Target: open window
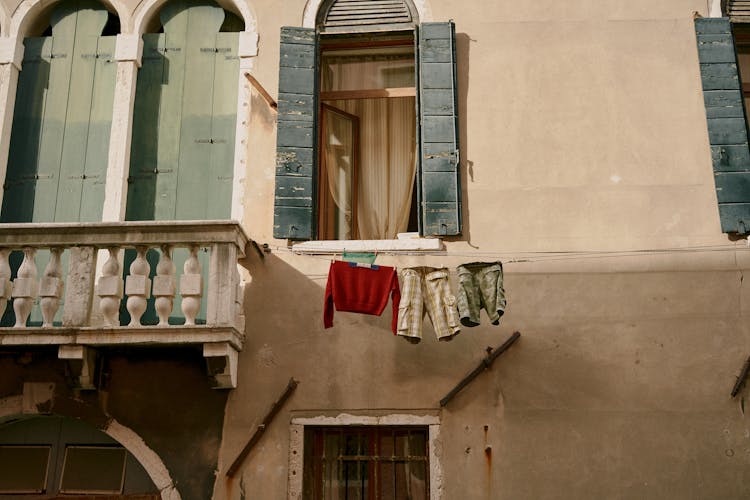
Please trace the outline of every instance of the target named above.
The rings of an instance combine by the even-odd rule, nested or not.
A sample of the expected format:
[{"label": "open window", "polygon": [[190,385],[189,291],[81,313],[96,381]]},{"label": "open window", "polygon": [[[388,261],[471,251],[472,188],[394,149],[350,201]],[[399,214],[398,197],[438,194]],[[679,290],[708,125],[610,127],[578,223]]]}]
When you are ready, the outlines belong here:
[{"label": "open window", "polygon": [[400,11],[378,4],[363,8],[341,0],[323,3],[318,28],[281,28],[274,237],[297,240],[316,239],[394,239],[399,232],[417,231],[424,236],[461,234],[461,210],[456,93],[455,38],[453,22],[416,24],[413,6],[404,1]]},{"label": "open window", "polygon": [[412,32],[390,35],[329,37],[321,39],[319,171],[318,222],[318,239],[393,239],[400,232],[418,232],[415,195],[416,153],[416,123],[414,42]]}]

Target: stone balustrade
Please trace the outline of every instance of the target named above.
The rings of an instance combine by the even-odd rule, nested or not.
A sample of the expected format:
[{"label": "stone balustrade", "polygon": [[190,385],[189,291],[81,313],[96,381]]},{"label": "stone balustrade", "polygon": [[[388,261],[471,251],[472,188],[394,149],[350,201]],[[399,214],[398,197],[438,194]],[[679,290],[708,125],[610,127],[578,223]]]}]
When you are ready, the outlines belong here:
[{"label": "stone balustrade", "polygon": [[[73,360],[84,370],[93,370],[92,349],[117,345],[178,345],[201,344],[217,387],[235,387],[237,354],[244,342],[243,282],[237,265],[249,241],[239,224],[231,221],[150,221],[146,222],[92,223],[0,224],[0,316],[12,309],[13,322],[8,324],[9,312],[0,328],[0,346],[59,345],[59,358]],[[91,373],[80,373],[81,386],[86,388],[86,381],[93,378]]]}]

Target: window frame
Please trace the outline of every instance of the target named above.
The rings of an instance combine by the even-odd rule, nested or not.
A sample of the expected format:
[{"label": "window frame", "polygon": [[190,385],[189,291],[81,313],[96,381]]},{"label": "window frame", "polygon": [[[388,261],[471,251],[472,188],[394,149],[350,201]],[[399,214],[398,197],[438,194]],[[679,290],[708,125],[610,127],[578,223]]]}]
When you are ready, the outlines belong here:
[{"label": "window frame", "polygon": [[290,445],[288,475],[288,500],[299,500],[303,498],[305,427],[327,427],[336,428],[352,426],[365,427],[418,427],[427,428],[429,490],[428,495],[429,500],[443,500],[443,470],[440,450],[442,446],[439,413],[414,410],[404,410],[400,413],[391,413],[374,411],[366,413],[337,411],[315,412],[295,411],[292,415],[290,427]]},{"label": "window frame", "polygon": [[[425,237],[459,236],[462,231],[462,193],[461,182],[455,24],[449,21],[417,24],[410,28],[414,30],[417,115],[417,203],[419,214],[419,235]],[[279,72],[278,115],[273,238],[292,240],[317,240],[318,176],[318,121],[320,37],[327,32],[312,28],[282,27]],[[390,32],[371,27],[356,32]],[[403,33],[404,28],[393,30]]]}]

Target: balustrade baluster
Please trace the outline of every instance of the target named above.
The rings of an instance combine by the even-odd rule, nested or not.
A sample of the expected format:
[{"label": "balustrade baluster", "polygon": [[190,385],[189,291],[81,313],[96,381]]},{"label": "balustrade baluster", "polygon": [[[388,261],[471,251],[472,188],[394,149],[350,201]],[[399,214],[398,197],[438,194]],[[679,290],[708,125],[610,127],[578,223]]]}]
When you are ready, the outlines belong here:
[{"label": "balustrade baluster", "polygon": [[9,263],[9,259],[10,249],[4,248],[0,248],[0,319],[5,311],[8,300],[11,296],[11,283],[10,279],[11,275],[11,271]]},{"label": "balustrade baluster", "polygon": [[180,280],[180,291],[182,298],[181,308],[185,318],[185,325],[195,325],[195,319],[200,311],[203,283],[201,272],[201,266],[197,256],[199,248],[196,244],[189,248],[190,254],[183,267],[184,272]]},{"label": "balustrade baluster", "polygon": [[98,279],[97,288],[100,299],[99,307],[104,319],[105,323],[110,326],[119,326],[119,308],[123,293],[122,279],[120,276],[120,266],[118,258],[119,247],[108,247],[109,257],[102,268],[102,276]]},{"label": "balustrade baluster", "polygon": [[164,244],[161,248],[162,252],[160,260],[156,268],[156,275],[153,282],[153,294],[155,298],[155,307],[159,320],[159,326],[168,326],[168,318],[172,311],[176,288],[175,277],[176,269],[171,257],[172,247]]},{"label": "balustrade baluster", "polygon": [[16,318],[15,328],[24,327],[29,316],[33,305],[38,293],[38,283],[37,278],[38,274],[35,261],[36,248],[28,247],[23,248],[24,258],[18,271],[17,278],[14,280],[12,293],[13,301],[13,306]]},{"label": "balustrade baluster", "polygon": [[130,267],[130,275],[127,276],[126,281],[125,293],[128,297],[126,307],[131,316],[131,320],[128,326],[141,326],[141,318],[147,307],[147,301],[151,295],[151,281],[149,278],[150,267],[145,255],[149,248],[145,246],[138,246],[136,249],[137,255]]},{"label": "balustrade baluster", "polygon": [[64,248],[50,248],[50,258],[44,271],[40,284],[40,306],[43,318],[43,327],[52,327],[54,318],[59,308],[63,289],[63,282],[61,278],[61,254]]}]

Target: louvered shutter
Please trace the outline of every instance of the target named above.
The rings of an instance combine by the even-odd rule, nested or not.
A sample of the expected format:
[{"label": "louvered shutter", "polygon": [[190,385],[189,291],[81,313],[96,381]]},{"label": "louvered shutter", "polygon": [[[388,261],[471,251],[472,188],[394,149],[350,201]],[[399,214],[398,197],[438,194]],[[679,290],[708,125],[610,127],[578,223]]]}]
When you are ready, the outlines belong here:
[{"label": "louvered shutter", "polygon": [[413,28],[414,18],[410,6],[403,0],[336,0],[330,4],[320,17],[322,27],[327,32],[343,32],[370,31],[374,29],[380,31],[390,30],[409,29]]},{"label": "louvered shutter", "polygon": [[726,10],[727,14],[732,22],[750,22],[750,0],[728,0]]},{"label": "louvered shutter", "polygon": [[273,237],[285,239],[311,239],[315,233],[314,215],[316,211],[314,202],[315,180],[316,136],[315,132],[317,97],[316,61],[317,57],[315,29],[282,27],[281,34],[278,103],[276,178],[274,206],[274,222]]},{"label": "louvered shutter", "polygon": [[459,146],[456,83],[455,28],[452,22],[437,23],[422,23],[419,28],[418,63],[421,166],[419,170],[420,220],[420,233],[426,236],[435,235],[444,236],[461,234],[461,196],[459,162]]},{"label": "louvered shutter", "polygon": [[741,86],[739,79],[734,43],[729,18],[700,18],[695,21],[696,34],[709,136],[722,232],[745,234],[750,231],[750,153]]}]

